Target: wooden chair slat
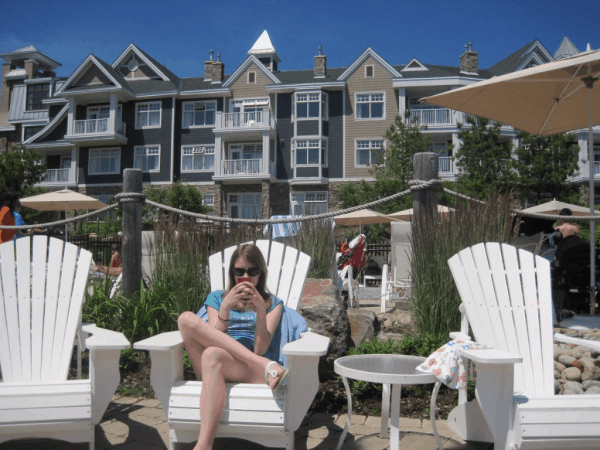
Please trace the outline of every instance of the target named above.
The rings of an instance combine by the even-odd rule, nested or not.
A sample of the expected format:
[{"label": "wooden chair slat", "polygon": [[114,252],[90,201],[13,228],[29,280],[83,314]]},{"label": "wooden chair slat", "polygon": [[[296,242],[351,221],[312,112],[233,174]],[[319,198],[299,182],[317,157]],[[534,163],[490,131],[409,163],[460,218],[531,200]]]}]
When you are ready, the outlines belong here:
[{"label": "wooden chair slat", "polygon": [[44,331],[41,372],[41,378],[44,380],[51,380],[51,368],[53,353],[53,347],[56,319],[56,314],[58,298],[60,271],[62,263],[63,245],[63,241],[56,239],[50,239],[48,258],[48,264],[46,280],[46,293],[44,323]]},{"label": "wooden chair slat", "polygon": [[16,251],[17,277],[17,286],[19,323],[22,372],[23,381],[31,381],[32,372],[31,349],[31,322],[30,286],[31,278],[30,237],[17,239],[15,247]]},{"label": "wooden chair slat", "polygon": [[32,334],[32,381],[41,381],[42,346],[44,327],[43,321],[45,313],[45,307],[46,267],[48,244],[48,236],[34,236],[32,240],[33,244],[33,263],[32,277],[33,278],[31,303],[32,313],[31,325],[33,330],[38,330],[38,332]]},{"label": "wooden chair slat", "polygon": [[[15,261],[14,246],[13,241],[0,245],[0,256],[2,264],[2,278],[4,293],[5,309],[8,341],[13,380],[22,380],[22,368],[20,346],[20,335],[18,326],[19,322],[17,303],[17,293],[16,282]],[[8,381],[13,381],[9,378]]]},{"label": "wooden chair slat", "polygon": [[224,289],[224,276],[223,261],[223,257],[221,252],[214,254],[209,257],[209,270],[211,287],[211,291],[222,290]]},{"label": "wooden chair slat", "polygon": [[552,299],[550,262],[542,257],[536,256],[535,260],[537,280],[537,291],[540,304],[539,309],[540,330],[542,362],[542,376],[544,379],[544,396],[550,396],[554,394],[554,369],[553,326],[554,324],[552,315],[554,309],[550,301],[546,306],[542,302],[547,299]]},{"label": "wooden chair slat", "polygon": [[287,247],[286,249],[283,263],[281,267],[281,272],[277,294],[278,297],[284,299],[286,306],[290,296],[290,289],[293,278],[295,275],[295,271],[297,258],[299,251],[291,247]]},{"label": "wooden chair slat", "polygon": [[296,267],[295,276],[291,286],[290,292],[287,304],[287,306],[295,310],[301,307],[301,297],[304,285],[310,266],[311,258],[307,254],[300,252]]},{"label": "wooden chair slat", "polygon": [[224,278],[223,289],[226,290],[231,288],[228,284],[228,271],[232,256],[237,247],[238,246],[233,246],[224,250],[223,255],[223,269]]},{"label": "wooden chair slat", "polygon": [[[285,245],[279,242],[272,242],[268,259],[268,267],[267,290],[276,295],[278,294],[279,285],[281,284],[280,278],[281,274],[283,257]],[[280,297],[284,302],[288,299]]]}]

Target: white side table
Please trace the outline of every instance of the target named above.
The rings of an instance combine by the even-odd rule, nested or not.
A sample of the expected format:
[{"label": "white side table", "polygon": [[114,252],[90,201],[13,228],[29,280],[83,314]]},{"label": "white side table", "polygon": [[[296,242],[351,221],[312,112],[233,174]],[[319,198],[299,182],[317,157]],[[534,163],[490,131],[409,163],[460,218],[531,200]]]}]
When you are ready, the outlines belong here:
[{"label": "white side table", "polygon": [[348,408],[347,421],[337,446],[335,450],[340,450],[349,429],[352,412],[352,405],[351,392],[346,378],[383,384],[382,419],[380,437],[387,437],[387,424],[390,407],[389,402],[389,388],[392,384],[391,420],[390,425],[390,450],[399,450],[400,432],[399,426],[400,406],[400,397],[402,385],[407,384],[411,385],[436,383],[433,391],[430,412],[433,431],[439,450],[443,450],[443,446],[437,430],[435,419],[435,402],[441,383],[431,373],[421,373],[416,371],[416,367],[427,359],[416,356],[377,354],[347,356],[334,361],[334,371],[341,376],[345,387],[348,401]]}]

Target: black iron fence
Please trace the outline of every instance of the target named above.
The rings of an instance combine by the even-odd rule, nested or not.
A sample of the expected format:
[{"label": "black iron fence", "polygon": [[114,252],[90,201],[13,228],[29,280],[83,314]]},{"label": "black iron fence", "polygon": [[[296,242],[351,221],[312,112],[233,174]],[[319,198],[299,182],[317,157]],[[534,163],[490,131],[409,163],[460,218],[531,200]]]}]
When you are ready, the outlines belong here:
[{"label": "black iron fence", "polygon": [[88,235],[81,235],[79,236],[68,236],[68,242],[90,251],[92,253],[95,264],[104,265],[109,265],[112,254],[111,246],[116,243],[121,247],[121,237],[91,237]]}]

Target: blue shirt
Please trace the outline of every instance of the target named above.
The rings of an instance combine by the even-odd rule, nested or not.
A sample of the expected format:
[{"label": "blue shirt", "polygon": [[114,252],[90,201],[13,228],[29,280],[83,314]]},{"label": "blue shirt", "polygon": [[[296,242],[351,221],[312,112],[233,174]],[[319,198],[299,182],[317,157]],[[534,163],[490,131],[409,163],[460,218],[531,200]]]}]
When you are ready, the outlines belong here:
[{"label": "blue shirt", "polygon": [[[14,211],[13,214],[15,221],[15,226],[21,226],[26,225],[19,212]],[[16,233],[13,239],[16,243],[16,239],[26,237],[26,235]]]},{"label": "blue shirt", "polygon": [[[241,312],[231,309],[230,311],[227,332],[228,335],[235,339],[251,351],[254,351],[254,342],[256,322],[256,313],[252,311],[248,312]],[[206,308],[209,306],[219,311],[222,303],[224,291],[215,291],[209,294],[204,304]],[[274,309],[278,304],[283,303],[282,300],[271,295],[271,305],[267,312],[268,313]],[[202,319],[208,322],[208,318],[207,313],[200,315],[201,309],[198,314]]]}]

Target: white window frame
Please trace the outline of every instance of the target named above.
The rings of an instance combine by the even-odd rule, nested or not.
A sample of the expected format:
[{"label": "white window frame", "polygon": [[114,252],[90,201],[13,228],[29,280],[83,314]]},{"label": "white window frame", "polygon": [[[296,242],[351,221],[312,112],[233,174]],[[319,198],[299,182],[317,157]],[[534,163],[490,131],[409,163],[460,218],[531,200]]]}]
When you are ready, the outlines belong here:
[{"label": "white window frame", "polygon": [[[256,219],[262,219],[262,193],[239,193],[235,192],[233,193],[229,193],[227,197],[227,217],[231,218],[231,212],[232,206],[238,206],[240,214],[239,218]],[[253,218],[251,217],[245,217],[242,215],[243,211],[244,200],[244,196],[254,196],[255,203],[252,203],[256,212],[258,217]],[[236,196],[236,201],[234,202],[232,198],[234,196]],[[256,202],[258,199],[258,205]]]},{"label": "white window frame", "polygon": [[[43,124],[39,125],[23,125],[22,128],[22,135],[21,142],[23,142],[38,134],[40,132],[48,125],[46,124]],[[34,128],[37,127],[41,127],[41,129],[34,133],[30,136],[28,138],[24,137],[26,136],[26,129],[29,128]]]},{"label": "white window frame", "polygon": [[[211,172],[215,172],[215,144],[198,144],[196,145],[183,145],[181,148],[181,163],[180,167],[182,173],[190,173]],[[203,168],[205,164],[206,155],[213,155],[213,167],[210,169],[198,169],[184,170],[184,156],[189,156],[189,153],[185,155],[185,151],[192,149],[192,167],[194,167],[194,155],[202,155],[203,163]]]},{"label": "white window frame", "polygon": [[[135,108],[135,129],[144,129],[161,128],[162,120],[162,101],[157,101],[136,103]],[[140,113],[148,113],[148,124],[151,110],[145,111],[140,112],[139,110],[141,106],[148,106],[149,109],[151,105],[156,105],[156,104],[160,105],[158,110],[159,116],[158,125],[148,125],[140,126],[139,122]],[[152,112],[156,112],[153,109]]]},{"label": "white window frame", "polygon": [[[359,92],[355,93],[355,119],[358,121],[386,120],[386,91],[380,91],[378,92]],[[381,95],[383,104],[382,109],[382,117],[372,117],[371,108],[370,106],[369,111],[369,117],[358,117],[359,109],[359,103],[361,104],[367,103],[370,105],[374,103],[382,103],[379,101],[374,101],[371,97],[376,95]],[[369,102],[361,101],[359,102],[359,96],[366,96],[369,95]]]},{"label": "white window frame", "polygon": [[[298,192],[294,191],[295,192],[290,192],[290,215],[299,215],[300,211],[296,211],[296,208],[302,204],[302,214],[305,215],[305,209],[304,205],[308,203],[313,204],[325,204],[324,211],[316,211],[315,214],[307,214],[310,215],[314,215],[319,214],[323,212],[328,212],[328,191],[302,191]],[[301,197],[303,199],[300,201],[299,201]],[[308,196],[309,200],[306,200]]]},{"label": "white window frame", "polygon": [[202,194],[202,205],[207,206],[214,206],[214,194]]},{"label": "white window frame", "polygon": [[[375,69],[374,65],[366,65],[365,68],[365,78],[375,78],[374,67]],[[368,68],[371,68],[371,76],[368,75]]]},{"label": "white window frame", "polygon": [[[304,121],[305,120],[329,120],[328,111],[328,95],[326,92],[318,91],[303,91],[301,92],[295,92],[293,96],[292,109],[292,120]],[[319,115],[315,117],[298,117],[297,112],[297,104],[301,102],[309,104],[318,102],[319,106]],[[310,95],[318,95],[318,100],[310,100]],[[299,101],[300,96],[306,96],[306,100]],[[308,115],[309,108],[307,104],[307,113]]]},{"label": "white window frame", "polygon": [[[200,101],[184,102],[182,106],[182,129],[199,128],[214,128],[216,124],[217,100],[208,100],[206,101]],[[214,122],[211,124],[206,124],[206,113],[205,116],[205,124],[200,125],[194,124],[189,125],[185,126],[185,117],[186,113],[192,113],[192,116],[195,120],[195,109],[190,110],[186,112],[186,106],[190,106],[193,108],[198,104],[204,104],[204,111],[214,111]],[[214,106],[214,108],[208,108],[208,106]]]},{"label": "white window frame", "polygon": [[[292,167],[328,167],[328,139],[321,137],[303,137],[292,138]],[[316,140],[319,144],[319,150],[318,163],[309,163],[309,150],[312,148],[318,148],[313,146]],[[299,148],[307,148],[307,153],[306,164],[302,163],[297,163],[297,152]],[[306,142],[306,147],[302,146],[304,142]]]},{"label": "white window frame", "polygon": [[146,162],[145,166],[147,167],[147,159],[149,155],[148,152],[151,151],[156,151],[159,153],[151,153],[158,156],[158,164],[156,168],[150,169],[140,169],[145,173],[155,173],[160,172],[160,167],[161,145],[159,144],[150,144],[146,145],[134,146],[134,161],[133,168],[140,168],[136,166],[136,160],[138,157],[138,150],[145,150],[145,154]]},{"label": "white window frame", "polygon": [[[95,148],[89,150],[88,159],[88,175],[95,175],[116,174],[120,174],[121,151],[121,147],[112,147],[108,148]],[[92,159],[102,159],[102,156],[93,156],[94,153],[103,151],[118,152],[118,156],[109,155],[108,158],[117,157],[117,162],[115,170],[111,171],[102,171],[92,172]],[[109,165],[110,168],[110,162]]]},{"label": "white window frame", "polygon": [[[247,74],[247,84],[256,84],[256,71],[249,71]],[[254,80],[252,82],[250,79],[250,75],[253,74],[253,76]]]},{"label": "white window frame", "polygon": [[[361,138],[359,139],[355,139],[355,144],[354,146],[355,150],[354,154],[355,158],[355,168],[368,168],[376,166],[376,161],[373,161],[374,156],[370,149],[376,149],[376,147],[372,147],[372,142],[381,142],[381,149],[383,150],[385,146],[385,138]],[[358,151],[364,151],[369,149],[369,160],[370,164],[365,165],[363,164],[359,164]],[[359,142],[369,142],[369,148],[363,147],[359,149]]]}]

